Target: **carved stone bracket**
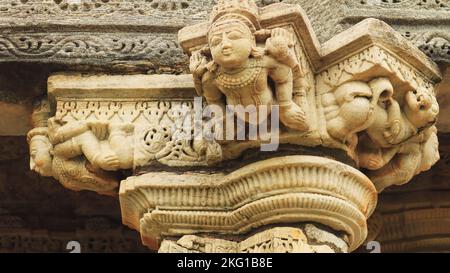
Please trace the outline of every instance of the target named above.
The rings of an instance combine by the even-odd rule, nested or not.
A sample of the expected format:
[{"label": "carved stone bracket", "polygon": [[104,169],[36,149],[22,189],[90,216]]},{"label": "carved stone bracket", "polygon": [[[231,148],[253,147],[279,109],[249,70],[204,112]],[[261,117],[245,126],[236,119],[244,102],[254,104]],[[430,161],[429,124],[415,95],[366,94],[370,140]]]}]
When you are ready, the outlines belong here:
[{"label": "carved stone bracket", "polygon": [[[383,22],[373,19],[366,20],[321,45],[302,9],[297,5],[279,3],[259,9],[252,0],[220,0],[213,9],[209,21],[182,29],[179,33],[180,45],[190,57],[191,75],[170,76],[146,75],[119,76],[58,74],[49,78],[48,98],[33,113],[34,129],[28,134],[32,168],[43,175],[54,177],[69,189],[95,191],[102,194],[117,195],[118,186],[124,224],[140,232],[144,245],[161,252],[217,251],[254,252],[298,252],[344,252],[356,250],[367,238],[367,220],[375,209],[378,192],[390,186],[407,183],[417,174],[430,168],[439,158],[435,124],[439,110],[433,86],[440,80],[439,69],[421,51]],[[335,236],[331,244],[314,243],[306,225],[321,226],[318,241]],[[295,240],[280,249],[274,241]],[[276,149],[266,152],[267,136]],[[261,130],[263,124],[270,125],[270,130]],[[251,128],[260,128],[252,135]]]}]

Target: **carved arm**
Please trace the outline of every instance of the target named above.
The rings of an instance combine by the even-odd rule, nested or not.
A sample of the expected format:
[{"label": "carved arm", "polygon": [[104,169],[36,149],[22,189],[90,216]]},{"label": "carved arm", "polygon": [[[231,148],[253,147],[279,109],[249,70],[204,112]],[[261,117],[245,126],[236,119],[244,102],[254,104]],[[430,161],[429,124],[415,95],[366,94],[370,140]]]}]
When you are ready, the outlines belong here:
[{"label": "carved arm", "polygon": [[48,122],[49,130],[49,138],[52,144],[55,145],[62,143],[72,138],[82,134],[89,130],[88,124],[84,121],[80,121],[72,122],[62,125],[59,121],[54,118],[50,118]]}]

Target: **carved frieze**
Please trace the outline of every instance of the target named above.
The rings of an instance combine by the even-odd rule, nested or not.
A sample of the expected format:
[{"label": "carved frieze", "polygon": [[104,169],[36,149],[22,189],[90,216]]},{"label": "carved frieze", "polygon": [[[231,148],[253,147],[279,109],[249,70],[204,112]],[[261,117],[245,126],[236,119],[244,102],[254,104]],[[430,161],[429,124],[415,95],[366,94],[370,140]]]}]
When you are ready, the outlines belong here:
[{"label": "carved frieze", "polygon": [[[185,236],[176,242],[167,240],[162,243],[159,253],[347,253],[348,247],[344,240],[313,225],[308,224],[301,228],[275,228],[261,232],[243,241],[239,242],[193,236]],[[314,244],[309,242],[314,241]]]},{"label": "carved frieze", "polygon": [[[0,5],[0,28],[4,30],[0,38],[0,62],[16,61],[21,62],[33,61],[38,63],[79,64],[111,68],[111,63],[124,64],[138,70],[140,66],[153,70],[163,65],[167,71],[179,73],[188,69],[188,59],[183,57],[182,51],[177,45],[176,31],[183,27],[204,20],[216,2],[211,0],[155,0],[151,1],[143,0],[126,1],[122,0],[82,0],[78,1],[58,0],[1,0]],[[279,2],[301,5],[311,19],[320,41],[324,42],[338,33],[369,17],[379,18],[386,21],[436,61],[449,61],[449,46],[448,29],[444,26],[450,12],[450,3],[443,0],[435,1],[410,0],[396,1],[369,0],[365,1],[324,1],[314,2],[307,0],[262,0],[256,2],[260,7]],[[410,26],[400,23],[405,20],[415,20]],[[108,31],[113,27],[118,31],[112,32]]]}]

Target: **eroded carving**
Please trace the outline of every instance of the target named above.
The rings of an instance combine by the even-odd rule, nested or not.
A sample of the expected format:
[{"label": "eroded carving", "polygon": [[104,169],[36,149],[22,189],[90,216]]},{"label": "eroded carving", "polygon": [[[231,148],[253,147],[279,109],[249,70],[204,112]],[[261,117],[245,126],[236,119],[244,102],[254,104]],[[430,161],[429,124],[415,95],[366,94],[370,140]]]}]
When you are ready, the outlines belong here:
[{"label": "eroded carving", "polygon": [[[48,121],[51,125],[48,127],[44,125],[50,117],[50,107],[47,101],[43,100],[40,106],[34,113],[34,124],[38,126],[28,133],[28,140],[30,147],[30,168],[43,176],[53,177],[66,187],[74,191],[89,190],[108,195],[115,195],[119,183],[118,179],[111,173],[101,169],[100,166],[110,170],[114,169],[115,164],[119,164],[117,157],[110,154],[103,154],[101,150],[99,140],[94,133],[95,131],[100,138],[101,131],[95,129],[103,129],[104,124],[98,124],[86,122],[77,124],[76,126],[67,127],[55,125],[55,120]],[[88,161],[83,156],[85,151],[88,156]]]},{"label": "eroded carving", "polygon": [[403,184],[409,181],[418,173],[430,169],[439,159],[438,145],[435,125],[439,111],[439,107],[435,97],[428,89],[420,87],[416,90],[407,91],[403,96],[396,94],[398,101],[394,98],[394,87],[388,78],[377,78],[368,83],[362,82],[348,82],[338,87],[333,94],[323,95],[324,106],[328,114],[327,128],[330,134],[341,141],[348,142],[350,147],[357,148],[357,156],[361,167],[372,171],[367,172],[380,191],[389,186]]},{"label": "eroded carving", "polygon": [[207,138],[190,135],[194,131],[194,108],[193,99],[179,100],[154,100],[126,99],[118,100],[112,97],[108,99],[77,100],[57,97],[55,107],[57,112],[52,117],[49,104],[45,99],[39,108],[34,111],[35,127],[27,136],[30,144],[31,168],[42,175],[54,177],[66,187],[73,190],[88,190],[110,195],[116,195],[121,170],[135,170],[142,167],[161,166],[180,167],[211,166],[222,160],[222,149],[219,144]]},{"label": "eroded carving", "polygon": [[[417,71],[408,66],[383,49],[372,48],[360,53],[321,73],[318,77],[319,92],[323,92],[322,99],[327,126],[327,130],[331,137],[349,146],[361,168],[369,170],[367,173],[380,191],[392,185],[399,185],[409,182],[415,175],[432,167],[439,159],[438,145],[435,126],[439,112],[439,106],[437,102],[432,84]],[[378,64],[390,75],[386,77],[373,77],[366,72],[374,69]],[[406,82],[403,86],[398,82]]]},{"label": "eroded carving", "polygon": [[164,240],[158,253],[344,253],[348,252],[348,246],[344,239],[323,230],[311,224],[308,224],[300,228],[291,228],[287,227],[281,228],[275,228],[260,232],[239,242],[210,238],[211,237],[185,236],[177,241]]}]

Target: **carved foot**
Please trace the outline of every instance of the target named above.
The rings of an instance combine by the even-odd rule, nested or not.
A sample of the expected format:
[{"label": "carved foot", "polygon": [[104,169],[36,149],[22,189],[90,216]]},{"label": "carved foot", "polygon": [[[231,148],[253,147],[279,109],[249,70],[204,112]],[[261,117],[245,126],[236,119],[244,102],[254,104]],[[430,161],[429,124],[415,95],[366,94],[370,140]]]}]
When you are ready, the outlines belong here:
[{"label": "carved foot", "polygon": [[301,131],[308,131],[309,129],[309,125],[308,125],[306,120],[306,116],[303,110],[297,105],[293,103],[292,102],[289,106],[283,107],[280,108],[280,118],[283,124],[293,129]]},{"label": "carved foot", "polygon": [[383,135],[387,142],[391,144],[396,144],[402,141],[401,140],[399,137],[401,129],[401,124],[400,120],[396,120],[388,124],[388,125]]}]

